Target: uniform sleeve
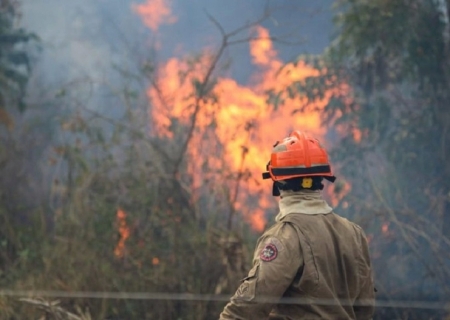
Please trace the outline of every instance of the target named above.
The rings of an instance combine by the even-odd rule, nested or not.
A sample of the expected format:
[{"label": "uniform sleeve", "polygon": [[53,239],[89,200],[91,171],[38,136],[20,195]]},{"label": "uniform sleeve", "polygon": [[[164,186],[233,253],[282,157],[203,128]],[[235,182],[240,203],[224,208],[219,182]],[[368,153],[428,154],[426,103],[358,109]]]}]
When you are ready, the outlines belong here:
[{"label": "uniform sleeve", "polygon": [[355,314],[357,320],[368,320],[372,319],[374,313],[375,297],[375,291],[372,272],[368,245],[366,237],[362,229],[359,229],[360,233],[362,254],[363,258],[363,264],[364,266],[361,273],[362,284],[360,293],[357,299],[356,299],[354,307],[353,307]]},{"label": "uniform sleeve", "polygon": [[275,232],[267,232],[259,239],[254,253],[253,266],[247,277],[243,279],[241,284],[229,303],[225,307],[220,316],[220,320],[231,319],[259,319],[257,320],[267,319],[272,308],[284,294],[286,290],[291,284],[299,269],[303,264],[303,259],[299,240],[295,230],[289,223],[282,223],[281,227]]}]

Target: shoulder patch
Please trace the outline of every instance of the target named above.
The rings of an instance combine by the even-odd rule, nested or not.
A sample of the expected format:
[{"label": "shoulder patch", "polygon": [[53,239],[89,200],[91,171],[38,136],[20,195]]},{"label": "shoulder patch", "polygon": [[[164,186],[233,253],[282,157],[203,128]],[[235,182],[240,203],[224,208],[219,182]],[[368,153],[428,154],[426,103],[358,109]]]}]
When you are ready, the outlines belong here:
[{"label": "shoulder patch", "polygon": [[266,244],[260,254],[260,259],[263,261],[268,262],[273,260],[276,259],[276,258],[278,254],[278,250],[275,244],[271,243],[267,244]]}]

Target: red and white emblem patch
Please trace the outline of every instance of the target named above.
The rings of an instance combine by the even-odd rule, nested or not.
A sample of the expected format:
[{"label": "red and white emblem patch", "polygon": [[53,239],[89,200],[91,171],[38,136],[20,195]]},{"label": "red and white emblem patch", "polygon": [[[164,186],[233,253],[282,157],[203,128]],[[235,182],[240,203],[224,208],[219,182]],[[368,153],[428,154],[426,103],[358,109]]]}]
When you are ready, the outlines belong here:
[{"label": "red and white emblem patch", "polygon": [[261,260],[268,262],[273,260],[277,257],[278,253],[278,249],[277,248],[274,244],[270,243],[271,244],[267,244],[261,252],[260,257]]}]

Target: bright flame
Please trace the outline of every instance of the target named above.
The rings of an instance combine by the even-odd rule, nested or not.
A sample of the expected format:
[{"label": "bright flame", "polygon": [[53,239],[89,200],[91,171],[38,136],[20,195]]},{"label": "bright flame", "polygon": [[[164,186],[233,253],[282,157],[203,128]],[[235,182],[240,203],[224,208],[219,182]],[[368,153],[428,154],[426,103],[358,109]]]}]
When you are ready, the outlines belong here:
[{"label": "bright flame", "polygon": [[132,8],[135,12],[141,16],[145,25],[155,32],[159,29],[160,25],[165,24],[171,24],[176,23],[177,19],[172,13],[170,5],[167,0],[146,0],[145,4],[133,4]]},{"label": "bright flame", "polygon": [[277,53],[273,48],[272,42],[268,30],[260,26],[257,26],[254,31],[257,33],[257,40],[251,41],[250,50],[250,54],[252,58],[253,63],[257,65],[261,65],[266,66],[272,63],[278,64],[279,61],[276,59]]},{"label": "bright flame", "polygon": [[130,234],[130,229],[127,224],[126,219],[126,212],[119,208],[117,211],[116,218],[116,222],[118,226],[118,230],[120,238],[114,250],[114,253],[116,257],[121,258],[125,255],[126,250],[125,243],[128,238],[129,238]]},{"label": "bright flame", "polygon": [[[282,107],[275,111],[266,103],[266,91],[270,89],[281,90],[287,85],[310,76],[318,76],[318,71],[302,62],[287,65],[277,57],[267,30],[261,26],[254,29],[260,40],[251,42],[250,51],[253,61],[259,68],[259,72],[254,76],[251,85],[244,87],[231,78],[219,78],[211,94],[215,99],[197,99],[195,93],[200,91],[202,81],[211,62],[212,55],[207,52],[195,61],[184,61],[172,58],[158,68],[157,84],[148,88],[148,96],[152,102],[151,117],[153,121],[154,134],[170,138],[174,138],[171,126],[174,120],[186,125],[191,124],[192,116],[196,111],[196,125],[187,149],[188,163],[188,172],[193,178],[191,190],[205,190],[206,181],[210,181],[210,186],[227,185],[231,191],[238,185],[234,208],[242,213],[245,219],[258,231],[262,231],[266,224],[265,212],[277,204],[271,196],[271,186],[269,182],[262,182],[260,177],[265,168],[270,156],[271,147],[275,141],[281,139],[293,129],[298,129],[311,133],[325,143],[324,138],[327,129],[321,126],[321,111],[329,99],[329,94],[309,108],[305,97],[287,98]],[[251,208],[249,202],[252,197],[258,205]]]}]

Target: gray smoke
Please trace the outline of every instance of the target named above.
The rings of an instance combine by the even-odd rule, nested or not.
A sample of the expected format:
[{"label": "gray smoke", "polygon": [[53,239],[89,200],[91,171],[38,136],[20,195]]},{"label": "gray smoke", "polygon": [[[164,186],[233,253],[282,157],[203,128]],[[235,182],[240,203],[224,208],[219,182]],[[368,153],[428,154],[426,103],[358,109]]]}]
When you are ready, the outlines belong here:
[{"label": "gray smoke", "polygon": [[[242,1],[234,0],[193,0],[189,1],[175,0],[171,2],[172,11],[177,18],[177,23],[161,25],[157,35],[143,25],[142,20],[132,11],[132,4],[139,4],[145,1],[117,0],[79,0],[75,1],[59,0],[22,0],[22,22],[25,27],[34,32],[42,39],[44,50],[37,69],[45,74],[46,78],[56,83],[64,80],[87,77],[100,82],[111,77],[110,70],[113,64],[127,65],[149,55],[153,44],[157,42],[161,45],[156,54],[158,60],[162,61],[170,57],[199,52],[207,45],[219,44],[220,34],[208,17],[207,13],[215,18],[223,27],[225,31],[230,31],[255,20],[262,15],[265,7],[272,12],[272,17],[264,22],[263,26],[269,29],[272,35],[297,44],[289,45],[279,43],[275,44],[281,58],[285,61],[292,59],[300,53],[319,53],[328,45],[331,32],[331,0],[310,1],[298,0],[267,1],[255,0]],[[230,48],[226,56],[232,63],[231,72],[233,77],[240,82],[246,82],[251,69],[247,43]]]}]

